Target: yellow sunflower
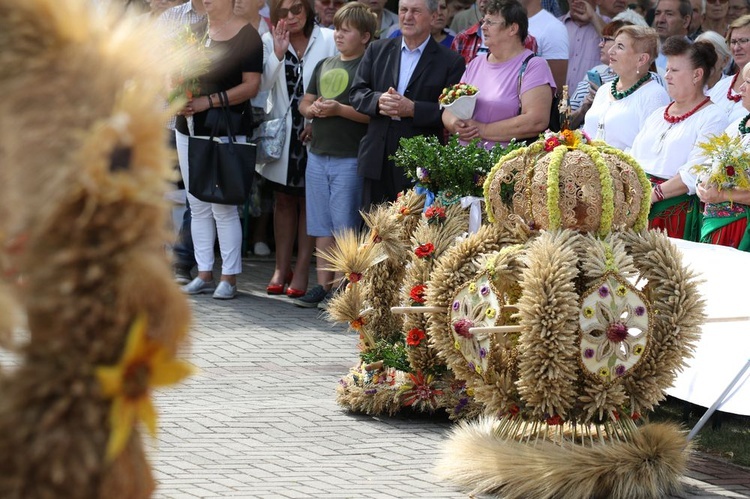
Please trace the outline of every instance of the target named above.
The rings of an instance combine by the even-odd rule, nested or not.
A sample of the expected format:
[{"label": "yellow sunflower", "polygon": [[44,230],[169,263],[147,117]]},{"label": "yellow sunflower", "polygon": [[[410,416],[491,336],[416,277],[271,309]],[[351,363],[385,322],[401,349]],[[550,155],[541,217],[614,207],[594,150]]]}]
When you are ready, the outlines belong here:
[{"label": "yellow sunflower", "polygon": [[143,422],[151,435],[155,437],[157,415],[150,397],[152,387],[164,386],[177,383],[189,375],[194,371],[193,367],[183,361],[177,360],[161,345],[148,338],[146,334],[147,321],[145,315],[139,315],[133,323],[128,334],[124,351],[118,365],[97,368],[95,373],[101,385],[104,397],[112,400],[110,411],[110,436],[107,447],[106,456],[108,460],[112,460],[123,450],[138,419]]}]

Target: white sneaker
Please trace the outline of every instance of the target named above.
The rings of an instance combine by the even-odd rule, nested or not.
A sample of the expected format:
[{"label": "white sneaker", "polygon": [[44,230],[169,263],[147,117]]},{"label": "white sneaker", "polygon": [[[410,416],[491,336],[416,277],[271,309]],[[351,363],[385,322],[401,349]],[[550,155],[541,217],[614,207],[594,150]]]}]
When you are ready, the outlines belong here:
[{"label": "white sneaker", "polygon": [[181,287],[181,291],[189,295],[193,295],[213,292],[216,288],[213,281],[204,281],[199,277],[195,277],[191,282],[186,285]]},{"label": "white sneaker", "polygon": [[268,256],[272,253],[268,245],[264,242],[256,242],[254,245],[253,249],[253,253],[257,256]]},{"label": "white sneaker", "polygon": [[221,281],[213,294],[214,299],[228,300],[236,297],[237,290],[236,286],[234,286],[225,281]]}]

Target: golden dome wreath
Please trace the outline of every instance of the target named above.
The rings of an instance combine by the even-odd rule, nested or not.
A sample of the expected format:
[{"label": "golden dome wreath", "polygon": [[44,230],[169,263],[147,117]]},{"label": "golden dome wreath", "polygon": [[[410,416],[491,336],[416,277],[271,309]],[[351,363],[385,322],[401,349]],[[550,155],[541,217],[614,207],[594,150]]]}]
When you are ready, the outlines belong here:
[{"label": "golden dome wreath", "polygon": [[465,379],[474,396],[494,418],[461,425],[450,438],[438,471],[449,480],[474,487],[475,492],[499,491],[507,498],[566,497],[657,497],[677,488],[691,447],[677,428],[646,424],[640,428],[640,416],[657,405],[694,346],[703,317],[703,307],[692,273],[683,267],[680,254],[662,232],[645,231],[649,206],[649,185],[642,170],[630,157],[578,132],[565,131],[545,137],[500,159],[485,183],[487,210],[497,227],[487,227],[449,249],[438,262],[428,282],[427,305],[442,309],[428,318],[428,336],[458,378]]}]

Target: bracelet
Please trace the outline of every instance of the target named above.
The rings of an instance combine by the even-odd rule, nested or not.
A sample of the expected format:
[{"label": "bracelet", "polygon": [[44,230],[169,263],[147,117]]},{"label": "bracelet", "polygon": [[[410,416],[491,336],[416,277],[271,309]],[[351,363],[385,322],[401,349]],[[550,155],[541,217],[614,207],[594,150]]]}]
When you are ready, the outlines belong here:
[{"label": "bracelet", "polygon": [[662,190],[661,184],[657,184],[653,189],[654,194],[655,194],[658,201],[663,201],[665,198],[664,194]]},{"label": "bracelet", "polygon": [[209,105],[209,109],[213,108],[214,106],[212,99],[210,94],[207,95]]}]

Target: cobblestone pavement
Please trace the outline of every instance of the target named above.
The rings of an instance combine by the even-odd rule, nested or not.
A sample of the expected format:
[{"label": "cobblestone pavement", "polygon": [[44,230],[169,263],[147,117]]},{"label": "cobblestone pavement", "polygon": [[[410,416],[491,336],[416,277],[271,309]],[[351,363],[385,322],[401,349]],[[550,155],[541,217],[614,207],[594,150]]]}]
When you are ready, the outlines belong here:
[{"label": "cobblestone pavement", "polygon": [[[339,379],[357,361],[356,336],[323,320],[318,310],[295,307],[288,298],[266,296],[265,285],[272,272],[272,259],[246,259],[237,299],[223,302],[206,295],[191,298],[194,312],[192,344],[186,356],[201,372],[179,387],[159,392],[155,400],[161,415],[158,441],[145,440],[159,485],[156,498],[231,497],[254,498],[320,497],[331,498],[466,498],[468,493],[440,481],[431,473],[437,448],[451,425],[447,420],[376,417],[349,414],[335,403],[335,386]],[[684,498],[719,497],[750,497],[750,472],[700,456],[692,464]]]}]

